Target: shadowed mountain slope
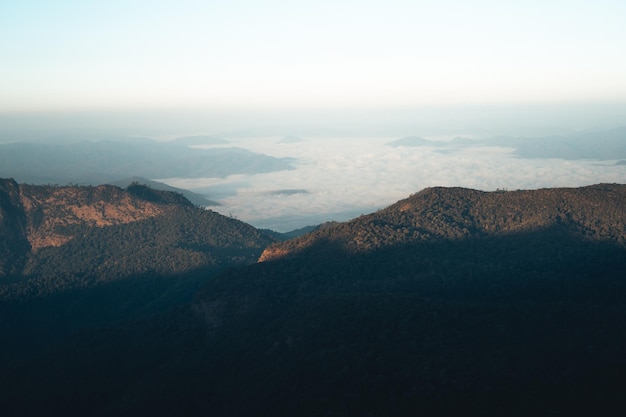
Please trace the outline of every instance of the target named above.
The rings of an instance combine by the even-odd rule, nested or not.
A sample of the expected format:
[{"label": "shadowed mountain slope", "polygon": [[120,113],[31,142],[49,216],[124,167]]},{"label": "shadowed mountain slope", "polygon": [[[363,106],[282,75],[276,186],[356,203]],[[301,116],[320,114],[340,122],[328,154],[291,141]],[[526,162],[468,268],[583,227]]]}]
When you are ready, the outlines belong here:
[{"label": "shadowed mountain slope", "polygon": [[[260,407],[269,414],[412,415],[420,411],[435,414],[547,415],[621,407],[619,374],[626,369],[626,280],[625,186],[603,184],[584,188],[484,193],[470,189],[430,188],[375,213],[267,248],[262,263],[216,277],[196,298],[194,310],[205,325],[210,343],[226,365],[211,364],[228,375],[220,380],[221,394],[232,400],[242,394],[250,401],[233,407],[240,416]],[[216,398],[216,407],[232,410],[227,400]]]},{"label": "shadowed mountain slope", "polygon": [[95,186],[41,186],[18,184],[12,180],[0,180],[0,244],[4,248],[0,255],[0,327],[7,338],[0,351],[18,352],[47,345],[82,327],[157,313],[189,300],[198,287],[212,275],[225,268],[253,263],[265,247],[275,240],[247,224],[195,206],[181,195],[135,184],[123,189],[109,185]]},{"label": "shadowed mountain slope", "polygon": [[624,201],[626,185],[603,184],[581,188],[487,193],[459,188],[429,188],[378,212],[348,222],[330,225],[293,240],[272,245],[258,263],[226,271],[206,282],[189,307],[154,319],[138,320],[101,331],[84,332],[23,366],[7,367],[3,374],[12,377],[0,389],[7,410],[38,416],[41,410],[65,410],[68,414],[103,416],[146,415],[285,416],[544,415],[603,414],[626,411],[622,393],[626,361],[626,262]]}]

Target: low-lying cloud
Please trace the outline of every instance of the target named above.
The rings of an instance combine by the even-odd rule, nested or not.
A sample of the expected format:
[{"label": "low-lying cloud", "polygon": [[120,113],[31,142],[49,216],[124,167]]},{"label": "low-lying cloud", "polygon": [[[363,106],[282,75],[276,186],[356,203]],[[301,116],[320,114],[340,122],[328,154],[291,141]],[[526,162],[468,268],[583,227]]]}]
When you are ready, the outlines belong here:
[{"label": "low-lying cloud", "polygon": [[251,175],[235,175],[224,178],[164,179],[168,184],[207,194],[209,198],[219,201],[221,205],[217,210],[262,228],[285,231],[330,220],[343,221],[384,207],[430,186],[459,186],[489,191],[499,189],[531,189],[551,187],[574,187],[603,182],[623,182],[626,178],[626,166],[610,161],[547,159],[527,159],[516,157],[513,148],[480,145],[468,147],[443,146],[393,147],[385,145],[395,138],[335,139],[310,139],[289,143],[280,142],[280,138],[242,139],[233,142],[252,151],[278,157],[295,157],[294,170]]}]

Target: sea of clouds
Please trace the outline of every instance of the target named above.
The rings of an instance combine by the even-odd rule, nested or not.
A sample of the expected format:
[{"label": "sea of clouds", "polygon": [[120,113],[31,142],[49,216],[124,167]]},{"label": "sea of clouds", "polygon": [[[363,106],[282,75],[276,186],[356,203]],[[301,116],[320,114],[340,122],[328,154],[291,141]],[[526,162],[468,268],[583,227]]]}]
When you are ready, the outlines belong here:
[{"label": "sea of clouds", "polygon": [[393,147],[386,144],[397,138],[307,138],[297,141],[283,141],[277,137],[267,138],[232,139],[227,146],[238,146],[260,153],[282,158],[293,158],[293,170],[251,175],[235,175],[224,178],[160,179],[165,183],[208,195],[210,199],[219,201],[221,205],[211,209],[247,222],[259,228],[267,228],[283,232],[331,220],[344,221],[380,209],[427,187],[436,186],[460,186],[488,191],[499,189],[533,189],[551,187],[575,187],[603,182],[622,183],[626,181],[626,165],[617,165],[615,161],[545,159],[525,159],[516,157],[512,148],[489,146],[456,147],[451,145],[443,147]]}]

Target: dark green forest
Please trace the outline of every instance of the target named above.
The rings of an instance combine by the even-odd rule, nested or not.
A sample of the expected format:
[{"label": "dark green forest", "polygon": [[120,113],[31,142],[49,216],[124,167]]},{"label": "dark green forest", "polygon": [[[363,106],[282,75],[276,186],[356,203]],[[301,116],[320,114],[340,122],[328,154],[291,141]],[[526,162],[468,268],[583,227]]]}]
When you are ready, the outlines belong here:
[{"label": "dark green forest", "polygon": [[[264,248],[275,240],[246,224],[211,211],[196,207],[179,194],[156,190],[133,183],[125,191],[113,186],[97,187],[66,187],[21,185],[5,180],[3,188],[6,204],[0,215],[4,229],[4,245],[8,247],[4,260],[6,274],[0,276],[0,327],[5,337],[0,352],[7,359],[23,356],[27,352],[40,352],[81,329],[151,316],[190,302],[194,293],[210,277],[227,268],[254,263]],[[103,202],[130,213],[139,220],[98,227],[91,218],[83,221],[74,214],[87,207],[101,209],[106,217]],[[32,251],[27,240],[28,233],[42,235],[41,230],[70,239],[60,246],[45,246]],[[19,202],[20,194],[24,201],[45,202],[26,210]],[[162,209],[162,215],[145,215],[144,211],[154,210]],[[9,205],[9,194],[13,197]]]},{"label": "dark green forest", "polygon": [[[626,410],[623,392],[626,363],[626,214],[626,186],[605,184],[590,187],[489,193],[464,189],[431,188],[382,210],[346,223],[331,224],[284,243],[267,238],[263,262],[251,263],[246,255],[227,255],[240,266],[227,262],[219,273],[212,272],[210,259],[224,259],[222,252],[207,250],[224,244],[243,251],[228,238],[210,237],[211,223],[196,220],[194,207],[180,211],[180,222],[171,220],[157,227],[154,220],[142,221],[126,231],[103,227],[56,249],[59,255],[42,256],[37,270],[30,258],[24,269],[41,279],[77,275],[91,263],[61,262],[62,256],[80,253],[104,256],[100,263],[127,254],[130,277],[99,280],[93,285],[68,285],[67,290],[3,300],[3,328],[21,324],[29,328],[43,322],[51,334],[91,305],[106,311],[105,300],[129,298],[128,312],[119,303],[104,320],[74,326],[43,348],[3,353],[0,393],[0,406],[11,415],[86,415],[293,416],[510,415],[521,416],[620,415]],[[141,269],[148,263],[170,265],[181,242],[199,252],[189,269],[170,276],[161,268]],[[123,246],[135,235],[143,247],[155,231],[167,245],[153,258]],[[160,297],[167,297],[176,282],[194,282],[177,301],[159,304]],[[33,314],[28,323],[22,321],[35,298],[49,302],[44,314]],[[135,310],[136,289],[145,291],[143,312]],[[194,238],[180,233],[181,224],[200,234]],[[94,276],[112,266],[88,269]],[[248,242],[257,232],[251,232],[239,239]]]}]

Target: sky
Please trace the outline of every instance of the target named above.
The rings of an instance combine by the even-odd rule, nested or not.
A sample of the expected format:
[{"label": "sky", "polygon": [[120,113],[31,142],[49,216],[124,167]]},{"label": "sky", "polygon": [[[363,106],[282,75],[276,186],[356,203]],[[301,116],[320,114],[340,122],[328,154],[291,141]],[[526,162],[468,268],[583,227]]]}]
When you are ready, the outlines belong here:
[{"label": "sky", "polygon": [[251,0],[207,1],[110,0],[106,1],[24,0],[0,2],[0,114],[83,111],[134,111],[156,109],[196,109],[274,111],[301,109],[399,109],[416,107],[538,105],[589,103],[626,103],[626,3],[622,0],[569,1],[553,0],[496,1],[478,0],[402,0],[314,1]]},{"label": "sky", "polygon": [[[344,220],[385,206],[429,186],[462,186],[485,190],[587,185],[600,182],[624,182],[626,166],[612,162],[520,159],[511,155],[512,150],[500,147],[448,150],[391,148],[383,144],[406,135],[446,141],[452,137],[547,136],[594,128],[608,129],[626,124],[626,1],[622,0],[383,0],[228,0],[109,0],[105,1],[43,0],[0,1],[0,142],[79,136],[86,139],[111,135],[147,136],[161,141],[189,135],[220,135],[233,144],[265,154],[295,158],[295,171],[223,178],[161,179],[170,184],[203,192],[221,202],[220,211],[259,226],[284,231],[328,220]],[[302,143],[278,144],[284,135],[302,136]]]}]

